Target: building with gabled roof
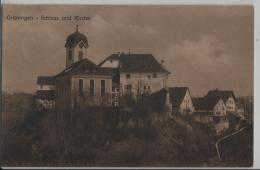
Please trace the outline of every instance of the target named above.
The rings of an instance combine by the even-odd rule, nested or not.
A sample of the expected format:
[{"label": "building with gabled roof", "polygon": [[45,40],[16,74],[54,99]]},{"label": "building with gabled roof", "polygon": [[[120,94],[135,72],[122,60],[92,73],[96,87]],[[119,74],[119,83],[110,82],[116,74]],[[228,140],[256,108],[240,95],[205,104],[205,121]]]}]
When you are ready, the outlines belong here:
[{"label": "building with gabled roof", "polygon": [[69,106],[72,108],[78,107],[79,105],[84,106],[98,106],[102,104],[104,106],[112,106],[111,100],[112,86],[112,80],[114,72],[110,69],[104,69],[99,67],[88,59],[83,59],[78,61],[65,69],[61,72],[55,76],[56,82],[56,102],[57,108],[64,108],[64,106]]},{"label": "building with gabled roof", "polygon": [[168,75],[171,73],[163,67],[162,63],[159,63],[152,54],[143,54],[121,53],[113,54],[108,57],[98,65],[102,68],[112,68],[117,70],[118,84],[118,88],[121,96],[131,94],[134,96],[139,96],[145,93],[151,94],[152,93],[160,90],[167,87],[167,83]]},{"label": "building with gabled roof", "polygon": [[194,112],[194,108],[190,92],[188,87],[167,87],[169,88],[160,89],[162,90],[152,93],[150,97],[153,106],[154,105],[156,107],[161,107],[165,105],[166,103],[167,93],[169,93],[169,103],[171,104],[173,113],[176,114],[180,114],[184,115],[187,114],[191,114]]},{"label": "building with gabled roof", "polygon": [[224,131],[229,128],[229,123],[227,117],[226,106],[223,99],[218,97],[219,96],[211,95],[213,96],[208,95],[203,97],[196,98],[192,98],[195,110],[195,111],[193,115],[196,121],[207,125],[208,126],[213,128],[216,132],[216,134],[220,134]]},{"label": "building with gabled roof", "polygon": [[207,93],[206,97],[210,97],[221,98],[224,102],[227,108],[227,112],[231,112],[232,113],[236,112],[237,108],[236,103],[236,98],[234,92],[231,90],[224,90],[214,89],[216,90],[211,90]]},{"label": "building with gabled roof", "polygon": [[215,97],[201,97],[199,98],[195,98],[191,99],[193,100],[194,107],[197,113],[198,112],[203,113],[216,116],[225,116],[226,114],[226,107],[224,102],[221,98]]},{"label": "building with gabled roof", "polygon": [[36,106],[38,110],[40,110],[53,109],[55,105],[55,78],[52,76],[38,76],[37,78],[37,82],[36,99]]},{"label": "building with gabled roof", "polygon": [[194,110],[194,108],[190,92],[188,87],[169,87],[170,103],[172,104],[173,110],[173,111],[177,112],[181,114],[192,114]]}]

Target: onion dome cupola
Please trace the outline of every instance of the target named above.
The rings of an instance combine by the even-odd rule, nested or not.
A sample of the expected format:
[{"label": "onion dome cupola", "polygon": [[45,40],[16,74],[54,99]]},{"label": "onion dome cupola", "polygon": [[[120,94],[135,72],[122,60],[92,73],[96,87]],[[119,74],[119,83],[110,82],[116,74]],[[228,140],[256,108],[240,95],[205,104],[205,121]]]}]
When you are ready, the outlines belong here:
[{"label": "onion dome cupola", "polygon": [[78,31],[78,24],[76,27],[76,31],[68,36],[66,40],[65,46],[66,50],[66,67],[68,67],[72,65],[74,63],[83,59],[87,57],[87,49],[89,46],[88,41],[86,36]]}]

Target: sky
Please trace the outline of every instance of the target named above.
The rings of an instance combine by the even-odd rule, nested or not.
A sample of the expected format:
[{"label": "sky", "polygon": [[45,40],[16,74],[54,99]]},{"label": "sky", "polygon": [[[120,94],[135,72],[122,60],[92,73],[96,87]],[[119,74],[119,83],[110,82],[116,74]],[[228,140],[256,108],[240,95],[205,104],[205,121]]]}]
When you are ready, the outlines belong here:
[{"label": "sky", "polygon": [[[79,25],[79,31],[87,36],[89,45],[87,58],[97,64],[113,53],[123,52],[128,53],[152,53],[158,61],[165,60],[164,66],[171,72],[169,79],[169,86],[189,86],[192,96],[202,96],[212,89],[233,90],[237,96],[244,96],[253,95],[254,37],[254,10],[252,6],[169,6],[100,6],[71,6],[67,5],[59,6],[20,6],[4,6],[3,15],[3,53],[2,58],[3,90],[10,93],[17,92],[33,93],[36,89],[37,75],[55,75],[65,68],[65,42],[68,35],[74,32],[77,24]],[[56,21],[52,20],[44,21],[38,20],[28,21],[6,20],[7,16],[32,16],[36,17],[47,16],[86,16],[92,19],[83,21]]]}]

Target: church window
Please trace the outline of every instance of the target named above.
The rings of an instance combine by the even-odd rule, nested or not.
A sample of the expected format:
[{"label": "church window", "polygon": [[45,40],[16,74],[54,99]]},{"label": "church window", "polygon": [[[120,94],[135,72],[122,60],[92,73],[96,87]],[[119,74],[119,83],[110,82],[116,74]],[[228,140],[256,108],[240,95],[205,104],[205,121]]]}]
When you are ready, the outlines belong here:
[{"label": "church window", "polygon": [[148,79],[152,78],[150,77],[152,76],[148,75]]},{"label": "church window", "polygon": [[105,80],[101,80],[101,96],[105,96]]},{"label": "church window", "polygon": [[83,94],[83,80],[81,79],[79,79],[79,96],[82,96]]},{"label": "church window", "polygon": [[130,84],[128,85],[126,85],[125,88],[127,93],[131,93],[132,89],[132,85]]},{"label": "church window", "polygon": [[90,96],[92,96],[93,98],[94,94],[94,80],[90,80]]},{"label": "church window", "polygon": [[72,60],[72,50],[69,50],[68,55],[68,59],[71,60]]},{"label": "church window", "polygon": [[156,78],[157,76],[157,74],[155,72],[153,75],[153,78]]},{"label": "church window", "polygon": [[126,74],[126,78],[130,78],[131,77],[130,74]]},{"label": "church window", "polygon": [[79,56],[79,61],[83,59],[83,51],[79,51],[79,55],[78,58]]}]

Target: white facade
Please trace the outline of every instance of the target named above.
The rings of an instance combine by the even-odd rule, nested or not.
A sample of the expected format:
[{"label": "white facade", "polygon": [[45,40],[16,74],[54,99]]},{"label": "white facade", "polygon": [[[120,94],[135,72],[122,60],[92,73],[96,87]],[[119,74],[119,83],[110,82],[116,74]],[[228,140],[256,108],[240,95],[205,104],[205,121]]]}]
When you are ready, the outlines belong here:
[{"label": "white facade", "polygon": [[191,113],[194,112],[195,109],[194,108],[193,104],[189,91],[187,90],[185,95],[180,105],[179,112],[182,113],[187,112]]},{"label": "white facade", "polygon": [[223,100],[221,99],[219,100],[218,100],[217,104],[214,106],[213,113],[215,116],[226,116],[226,106]]},{"label": "white facade", "polygon": [[74,94],[78,94],[79,88],[79,80],[82,80],[83,82],[83,91],[84,95],[88,96],[90,92],[90,80],[93,80],[94,82],[94,96],[101,96],[101,80],[104,80],[105,82],[105,92],[110,94],[112,90],[112,78],[109,76],[103,76],[93,75],[95,76],[87,75],[84,75],[80,76],[73,76],[72,81],[72,91],[74,91]]},{"label": "white facade", "polygon": [[37,86],[37,90],[55,90],[55,85],[50,85],[42,84],[38,84]]},{"label": "white facade", "polygon": [[139,73],[133,72],[135,73],[130,72],[132,73],[120,73],[120,77],[121,95],[122,95],[126,94],[130,92],[136,96],[138,91],[142,93],[146,92],[150,93],[161,90],[163,88],[167,87],[167,81],[168,77],[167,73]]},{"label": "white facade", "polygon": [[225,105],[226,103],[226,111],[229,112],[235,112],[237,107],[236,104],[236,103],[233,97],[229,97],[226,101]]},{"label": "white facade", "polygon": [[237,114],[241,119],[245,119],[245,109],[242,107],[241,107],[237,109]]},{"label": "white facade", "polygon": [[[75,103],[75,101],[79,103],[85,102],[83,103],[86,107],[86,105],[91,106],[95,106],[100,105],[105,106],[109,105],[109,107],[112,103],[111,97],[112,87],[112,77],[110,76],[101,76],[95,75],[93,76],[89,75],[85,75],[83,76],[73,76],[72,80],[72,97]],[[84,95],[80,96],[79,91],[79,81],[82,80],[83,84],[83,94]],[[93,96],[91,96],[90,83],[90,81],[93,81]],[[105,82],[104,94],[102,96],[102,92],[101,81]]]},{"label": "white facade", "polygon": [[228,121],[226,112],[227,110],[226,106],[223,100],[221,98],[216,105],[215,105],[213,113],[215,117],[216,117],[220,120],[218,122],[214,122],[214,124],[213,125],[216,131],[217,136],[218,135],[225,131],[225,130],[229,128],[229,121]]}]

